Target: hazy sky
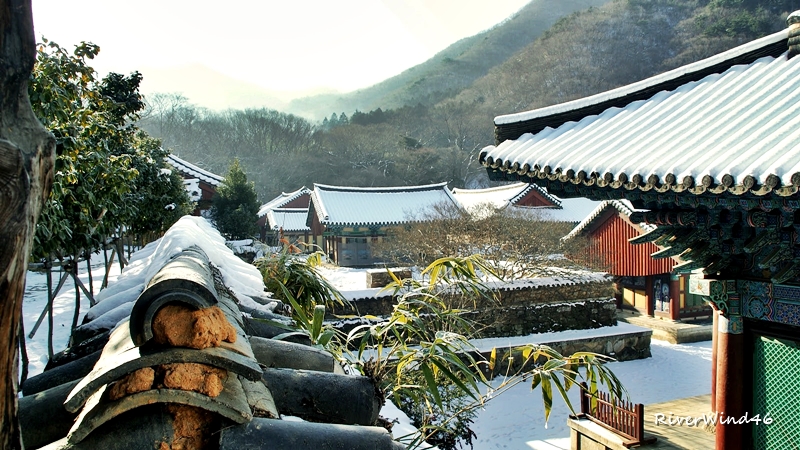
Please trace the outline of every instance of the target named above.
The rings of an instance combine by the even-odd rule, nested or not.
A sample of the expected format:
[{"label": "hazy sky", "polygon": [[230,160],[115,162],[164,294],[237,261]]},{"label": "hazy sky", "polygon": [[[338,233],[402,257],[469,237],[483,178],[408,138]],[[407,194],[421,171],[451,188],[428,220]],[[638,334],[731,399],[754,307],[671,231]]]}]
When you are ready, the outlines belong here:
[{"label": "hazy sky", "polygon": [[32,0],[37,41],[43,36],[69,49],[82,40],[93,42],[101,47],[100,56],[90,64],[102,75],[110,71],[125,73],[138,70],[147,78],[148,70],[200,64],[228,76],[275,91],[297,91],[318,88],[331,88],[348,91],[374,84],[426,60],[455,41],[492,27],[522,8],[529,0],[231,0],[224,1],[189,0]]}]

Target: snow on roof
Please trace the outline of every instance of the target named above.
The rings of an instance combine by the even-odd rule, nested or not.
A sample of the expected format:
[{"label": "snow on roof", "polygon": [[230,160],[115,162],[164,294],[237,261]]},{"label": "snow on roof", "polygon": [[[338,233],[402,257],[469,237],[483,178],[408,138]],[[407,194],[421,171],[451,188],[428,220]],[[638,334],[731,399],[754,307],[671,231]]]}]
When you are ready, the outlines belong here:
[{"label": "snow on roof", "polygon": [[561,198],[554,196],[560,203],[562,208],[540,208],[543,218],[558,222],[570,222],[577,223],[584,219],[590,212],[594,210],[600,202],[581,197],[575,198]]},{"label": "snow on roof", "polygon": [[[588,215],[571,231],[563,239],[568,239],[579,235],[587,229],[591,225],[606,211],[612,208],[616,209],[618,212],[628,218],[635,212],[641,212],[647,210],[637,209],[627,200],[613,200],[600,202],[596,208]],[[639,227],[646,231],[651,231],[657,227],[650,224],[640,223]]]},{"label": "snow on roof", "polygon": [[532,191],[536,191],[546,199],[555,205],[560,205],[560,200],[550,194],[544,189],[534,183],[528,183],[521,182],[517,183],[482,189],[468,189],[454,188],[452,192],[454,196],[463,207],[467,209],[472,209],[484,204],[488,204],[495,208],[500,209],[514,205]]},{"label": "snow on roof", "polygon": [[261,206],[258,212],[258,217],[262,217],[267,214],[270,210],[281,207],[306,194],[311,195],[311,190],[304,186],[297,190],[289,193],[282,192],[282,194],[274,198]]},{"label": "snow on roof", "polygon": [[183,216],[159,239],[154,241],[135,253],[114,284],[103,290],[96,296],[97,304],[88,310],[86,317],[89,323],[82,326],[90,328],[111,328],[120,321],[128,317],[133,304],[153,276],[173,257],[185,249],[197,245],[206,253],[211,263],[218,267],[223,276],[224,283],[233,292],[240,303],[255,310],[265,308],[251,298],[263,295],[265,289],[263,279],[258,269],[239,258],[225,244],[225,240],[213,226],[205,218],[193,216]]},{"label": "snow on roof", "polygon": [[420,215],[438,205],[461,207],[448,189],[446,183],[428,185],[396,187],[349,187],[314,184],[310,207],[324,225],[387,225],[404,223],[422,220]]},{"label": "snow on roof", "polygon": [[276,208],[270,209],[267,213],[267,222],[270,228],[274,230],[282,229],[285,231],[310,231],[310,227],[307,224],[308,208]]},{"label": "snow on roof", "polygon": [[215,174],[190,163],[170,153],[166,158],[168,164],[172,165],[177,170],[186,177],[196,178],[213,186],[219,186],[225,178]]},{"label": "snow on roof", "polygon": [[496,124],[541,118],[599,103],[610,97],[623,97],[636,92],[650,94],[647,98],[619,107],[610,107],[595,114],[576,117],[574,121],[548,127],[482,150],[480,160],[487,168],[529,177],[544,176],[548,179],[604,187],[650,190],[655,187],[662,191],[666,188],[679,192],[687,190],[698,195],[704,192],[741,194],[751,190],[761,196],[775,189],[778,195],[792,195],[800,184],[800,116],[796,113],[800,100],[800,58],[787,59],[786,55],[761,57],[747,64],[733,65],[720,73],[712,73],[698,80],[678,84],[673,90],[648,93],[665,79],[676,80],[695,71],[735,62],[738,56],[764,48],[786,39],[787,33],[783,31],[713,57],[638,83],[585,99],[517,115],[497,117]]},{"label": "snow on roof", "polygon": [[788,30],[783,30],[710,57],[631,84],[583,98],[529,111],[498,116],[494,120],[495,125],[500,125],[531,120],[538,118],[546,117],[600,103],[613,99],[626,97],[630,95],[667,82],[677,80],[689,74],[703,70],[758,50],[768,45],[788,39]]}]

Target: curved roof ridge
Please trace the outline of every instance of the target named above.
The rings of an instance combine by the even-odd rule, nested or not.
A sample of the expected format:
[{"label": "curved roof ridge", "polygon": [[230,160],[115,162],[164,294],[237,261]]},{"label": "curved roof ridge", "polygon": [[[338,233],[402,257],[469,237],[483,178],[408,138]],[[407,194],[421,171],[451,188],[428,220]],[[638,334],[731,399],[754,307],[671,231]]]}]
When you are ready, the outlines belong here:
[{"label": "curved roof ridge", "polygon": [[223,182],[224,177],[213,173],[207,170],[201,168],[171,153],[166,156],[168,163],[174,167],[179,171],[191,176],[194,176],[214,186],[218,186]]},{"label": "curved roof ridge", "polygon": [[506,190],[522,189],[524,185],[526,187],[532,183],[520,182],[509,184],[486,188],[471,189],[465,188],[453,188],[453,192],[457,194],[475,194]]},{"label": "curved roof ridge", "polygon": [[425,185],[405,186],[368,187],[343,186],[339,186],[314,183],[315,190],[318,188],[323,190],[336,191],[370,192],[391,192],[414,191],[437,189],[447,185],[447,181],[438,183]]},{"label": "curved roof ridge", "polygon": [[268,211],[282,206],[296,199],[305,194],[311,194],[311,190],[304,186],[294,191],[288,193],[284,192],[280,195],[274,198],[260,207],[257,216],[262,217],[268,213]]},{"label": "curved roof ridge", "polygon": [[[612,207],[629,219],[634,212],[647,211],[635,208],[628,200],[620,199],[622,200],[607,200],[603,201],[582,221],[571,230],[563,239],[569,239],[581,234],[591,225],[607,210]],[[654,230],[656,226],[639,222],[638,226],[646,231]]]}]

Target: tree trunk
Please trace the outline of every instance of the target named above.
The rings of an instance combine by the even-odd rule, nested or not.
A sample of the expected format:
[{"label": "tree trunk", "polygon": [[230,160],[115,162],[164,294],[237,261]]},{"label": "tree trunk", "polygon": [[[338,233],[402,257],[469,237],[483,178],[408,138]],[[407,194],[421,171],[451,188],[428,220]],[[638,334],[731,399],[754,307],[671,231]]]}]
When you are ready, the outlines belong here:
[{"label": "tree trunk", "polygon": [[36,49],[30,0],[0,0],[0,193],[0,262],[0,409],[0,449],[22,448],[17,412],[17,340],[26,271],[36,220],[52,184],[55,142],[54,138],[35,117],[28,98],[27,85],[36,57]]}]

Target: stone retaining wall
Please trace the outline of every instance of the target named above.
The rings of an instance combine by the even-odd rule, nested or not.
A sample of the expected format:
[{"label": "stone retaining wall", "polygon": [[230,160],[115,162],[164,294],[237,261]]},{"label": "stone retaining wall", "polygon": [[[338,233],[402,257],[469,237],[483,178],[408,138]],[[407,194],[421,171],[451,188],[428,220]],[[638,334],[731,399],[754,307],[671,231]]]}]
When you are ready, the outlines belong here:
[{"label": "stone retaining wall", "polygon": [[579,300],[568,302],[528,304],[530,305],[501,306],[471,310],[463,314],[478,325],[478,337],[497,337],[524,336],[529,334],[573,330],[589,329],[616,325],[616,301],[612,298]]},{"label": "stone retaining wall", "polygon": [[[546,345],[563,355],[570,355],[576,352],[591,352],[609,356],[619,361],[627,361],[651,357],[650,347],[652,331],[648,329],[638,332],[630,332],[617,335],[603,336],[548,342],[541,342],[537,344]],[[496,361],[494,369],[485,373],[488,378],[503,374],[516,372],[530,366],[523,367],[524,360],[521,350],[506,347],[495,349]],[[480,354],[487,361],[491,355],[491,350]]]},{"label": "stone retaining wall", "polygon": [[[537,285],[511,284],[512,288],[502,287],[494,291],[495,298],[482,298],[466,301],[462,298],[455,297],[445,300],[450,307],[465,310],[464,315],[475,322],[479,337],[506,337],[558,331],[595,328],[616,325],[616,303],[613,297],[613,288],[610,281],[596,281],[581,283],[558,281],[548,285]],[[337,316],[389,316],[397,302],[391,294],[354,300],[351,306],[336,306],[329,311],[329,320],[335,321]],[[347,326],[342,326],[341,330],[346,331]]]}]

